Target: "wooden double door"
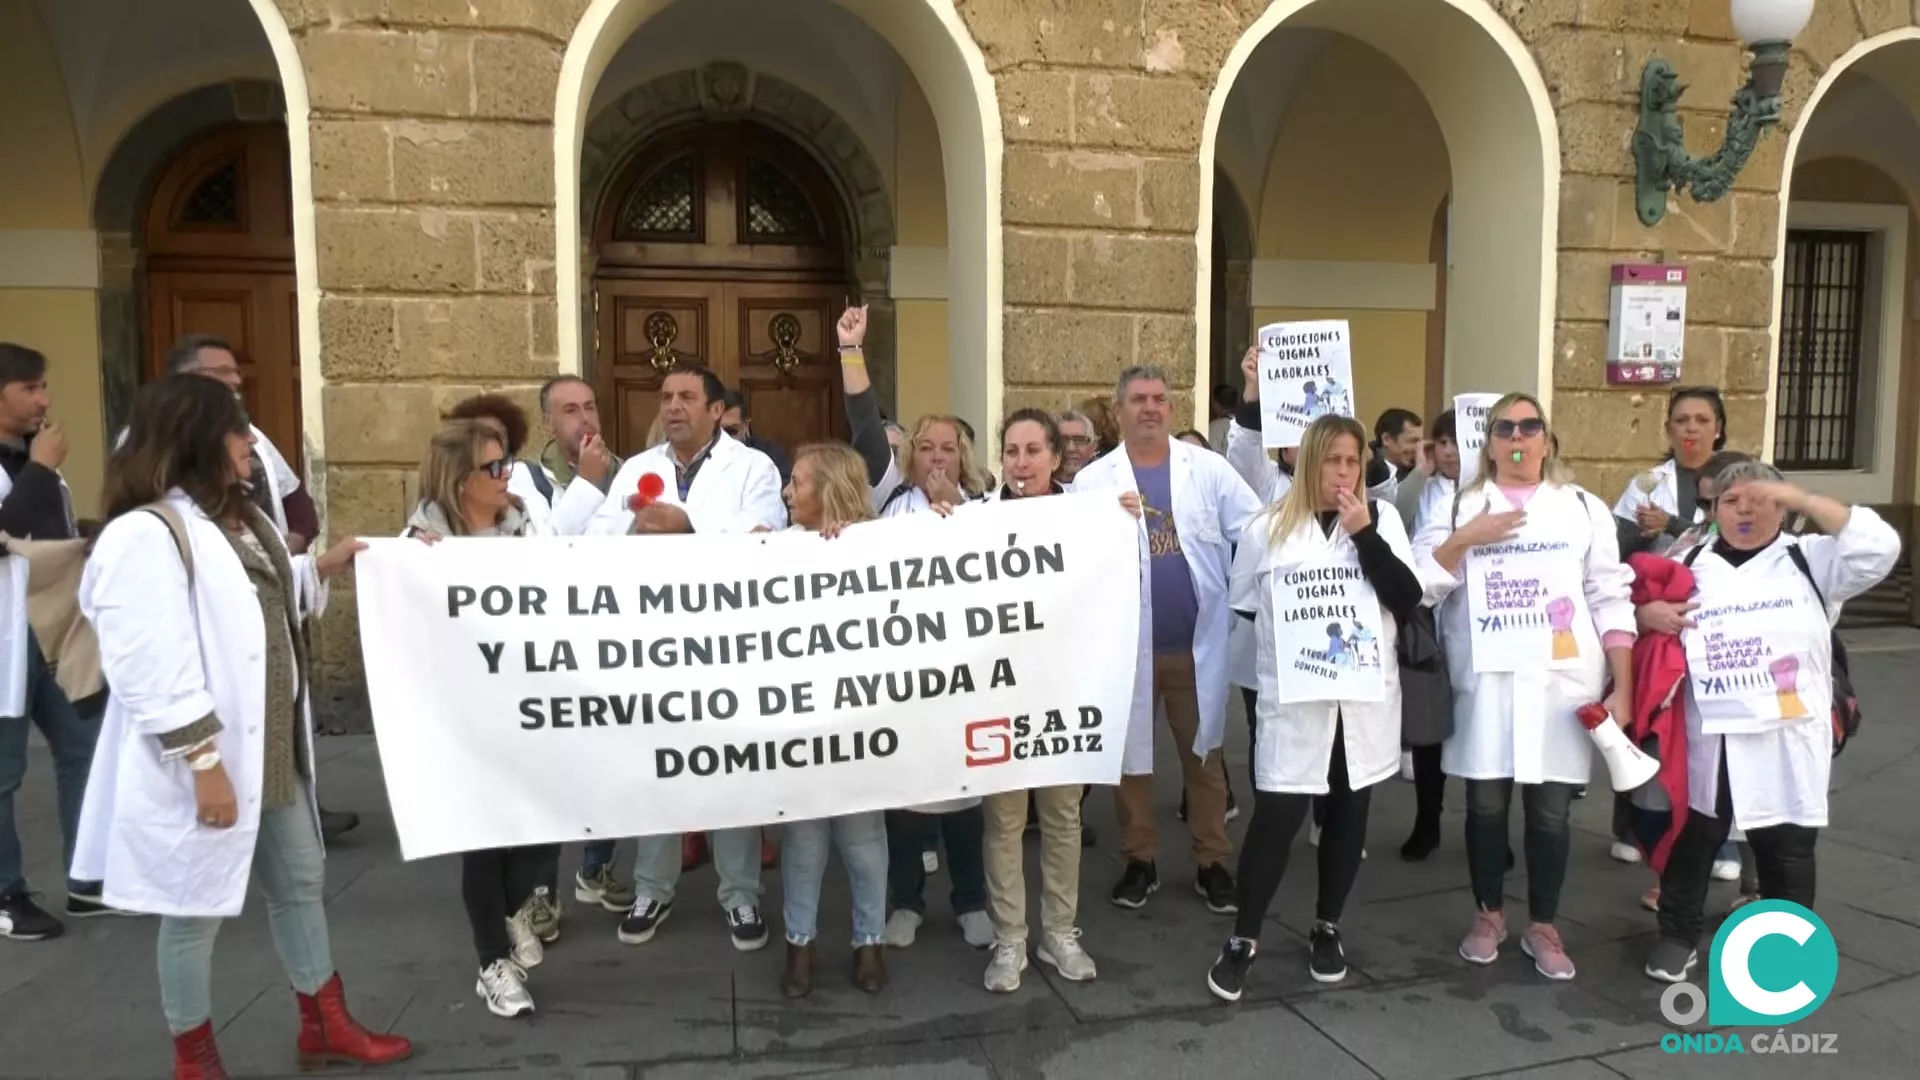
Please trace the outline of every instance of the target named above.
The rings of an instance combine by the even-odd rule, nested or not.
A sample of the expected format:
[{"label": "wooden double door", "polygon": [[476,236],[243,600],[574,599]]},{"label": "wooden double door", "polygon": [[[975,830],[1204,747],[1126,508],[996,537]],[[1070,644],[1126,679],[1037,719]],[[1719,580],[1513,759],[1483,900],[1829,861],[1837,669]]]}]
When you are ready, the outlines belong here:
[{"label": "wooden double door", "polygon": [[848,298],[840,284],[759,282],[744,280],[602,280],[597,284],[601,347],[596,391],[615,450],[629,455],[647,447],[663,380],[677,366],[695,364],[710,368],[728,388],[737,390],[748,404],[754,434],[792,451],[806,442],[847,437],[835,326]]},{"label": "wooden double door", "polygon": [[594,374],[603,422],[616,451],[630,454],[647,446],[663,379],[676,365],[703,364],[748,401],[753,433],[790,451],[807,442],[847,436],[835,326],[849,298],[847,217],[835,187],[817,160],[785,136],[749,121],[701,122],[667,131],[636,149],[607,191],[595,218],[599,269],[593,285],[597,328]]},{"label": "wooden double door", "polygon": [[184,149],[158,174],[144,220],[147,376],[159,376],[174,342],[191,333],[217,336],[232,345],[243,375],[242,395],[251,418],[298,472],[302,464],[297,298],[293,261],[290,165],[286,130],[277,124],[247,124],[220,129]]}]

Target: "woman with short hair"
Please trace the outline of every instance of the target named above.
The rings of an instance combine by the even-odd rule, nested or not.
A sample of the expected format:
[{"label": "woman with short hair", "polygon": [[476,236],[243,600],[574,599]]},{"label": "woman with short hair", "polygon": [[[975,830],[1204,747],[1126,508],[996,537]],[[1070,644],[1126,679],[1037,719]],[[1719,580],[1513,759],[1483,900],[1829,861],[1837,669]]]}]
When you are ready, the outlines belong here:
[{"label": "woman with short hair", "polygon": [[224,920],[241,914],[250,882],[264,893],[271,937],[296,996],[301,1023],[298,1047],[301,1065],[393,1063],[411,1055],[408,1039],[369,1032],[348,1013],[324,911],[324,859],[315,796],[306,623],[325,608],[326,579],[347,569],[364,543],[347,540],[318,555],[291,555],[277,527],[246,495],[253,435],[236,395],[214,380],[184,373],[156,379],[134,394],[127,439],[108,461],[104,494],[107,520],[85,568],[78,601],[98,637],[103,672],[112,690],[83,810],[74,876],[104,881],[104,902],[119,910],[159,915],[158,956],[162,1008],[173,1036],[175,1080],[225,1080],[211,1022],[213,944]]}]

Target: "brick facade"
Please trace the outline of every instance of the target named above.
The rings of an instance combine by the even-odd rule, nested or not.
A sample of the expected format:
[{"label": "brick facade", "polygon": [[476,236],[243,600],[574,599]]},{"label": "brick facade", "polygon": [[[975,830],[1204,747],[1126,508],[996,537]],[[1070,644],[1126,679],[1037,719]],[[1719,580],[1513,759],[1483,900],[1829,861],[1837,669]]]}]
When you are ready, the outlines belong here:
[{"label": "brick facade", "polygon": [[[557,331],[552,113],[562,56],[588,0],[276,0],[297,43],[309,83],[323,347],[326,505],[334,533],[388,534],[405,515],[409,472],[442,404],[483,384],[526,392],[557,367]],[[1209,95],[1228,52],[1268,5],[1260,0],[953,0],[994,78],[1004,142],[1004,406],[1052,405],[1104,391],[1124,364],[1158,362],[1173,372],[1184,410],[1193,391],[1200,141]],[[1692,267],[1688,381],[1721,383],[1730,393],[1733,445],[1757,449],[1765,407],[1773,259],[1787,134],[1824,69],[1860,40],[1920,20],[1917,0],[1821,0],[1793,55],[1783,127],[1767,134],[1729,199],[1707,205],[1676,198],[1665,222],[1649,231],[1634,217],[1629,149],[1642,64],[1655,51],[1674,62],[1691,88],[1683,103],[1689,143],[1698,154],[1718,144],[1728,99],[1745,75],[1725,0],[1487,0],[1530,48],[1557,110],[1562,163],[1554,379],[1556,419],[1584,483],[1610,494],[1661,451],[1661,394],[1607,389],[1603,361],[1609,265],[1671,253]],[[332,675],[358,667],[350,596],[341,595],[324,627],[323,656]]]}]

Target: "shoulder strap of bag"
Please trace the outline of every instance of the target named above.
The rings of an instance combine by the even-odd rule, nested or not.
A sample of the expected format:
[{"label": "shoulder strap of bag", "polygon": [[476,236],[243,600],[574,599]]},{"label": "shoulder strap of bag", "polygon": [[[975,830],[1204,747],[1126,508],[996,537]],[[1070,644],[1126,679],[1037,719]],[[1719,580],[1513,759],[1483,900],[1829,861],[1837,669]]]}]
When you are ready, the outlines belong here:
[{"label": "shoulder strap of bag", "polygon": [[554,500],[555,488],[544,467],[536,462],[529,462],[528,466],[533,484],[544,500],[551,506]]},{"label": "shoulder strap of bag", "polygon": [[882,503],[878,516],[884,516],[887,510],[898,500],[912,490],[913,486],[910,482],[903,482],[895,487]]},{"label": "shoulder strap of bag", "polygon": [[189,589],[193,586],[194,573],[190,542],[186,530],[185,522],[174,507],[163,503],[155,503],[143,508],[148,512],[159,518],[166,524],[174,539],[186,572]]},{"label": "shoulder strap of bag", "polygon": [[1828,604],[1820,587],[1811,570],[1810,564],[1798,545],[1788,545],[1787,554],[1806,579],[1813,590],[1824,614]]}]

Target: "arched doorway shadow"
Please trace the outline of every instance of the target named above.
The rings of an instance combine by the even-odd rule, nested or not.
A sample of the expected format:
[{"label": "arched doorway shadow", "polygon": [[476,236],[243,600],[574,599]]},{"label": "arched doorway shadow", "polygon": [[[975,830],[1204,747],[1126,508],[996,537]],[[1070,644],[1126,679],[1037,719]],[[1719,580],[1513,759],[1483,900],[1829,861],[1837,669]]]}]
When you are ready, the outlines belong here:
[{"label": "arched doorway shadow", "polygon": [[[1445,292],[1446,391],[1524,389],[1549,399],[1552,392],[1551,348],[1554,320],[1560,150],[1551,99],[1526,45],[1496,11],[1476,0],[1276,0],[1242,35],[1230,51],[1210,96],[1199,157],[1202,177],[1198,242],[1203,262],[1211,259],[1216,208],[1213,204],[1222,119],[1236,82],[1259,46],[1275,33],[1311,32],[1344,35],[1382,54],[1405,72],[1426,99],[1446,144],[1452,190],[1450,276]],[[1211,273],[1202,273],[1196,310],[1208,321]]]}]

